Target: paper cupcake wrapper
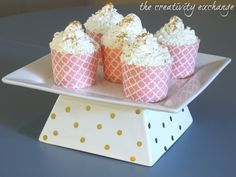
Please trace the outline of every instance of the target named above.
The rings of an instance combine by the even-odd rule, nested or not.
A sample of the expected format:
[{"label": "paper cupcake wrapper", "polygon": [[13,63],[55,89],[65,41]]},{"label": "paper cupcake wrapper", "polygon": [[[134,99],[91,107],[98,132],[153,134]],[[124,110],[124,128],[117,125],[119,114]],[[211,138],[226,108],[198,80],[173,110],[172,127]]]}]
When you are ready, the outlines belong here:
[{"label": "paper cupcake wrapper", "polygon": [[194,73],[195,69],[197,53],[198,53],[199,43],[200,41],[197,42],[189,45],[176,46],[174,45],[167,45],[167,47],[173,59],[172,70],[172,76],[175,78],[180,78],[178,79],[185,78],[192,75]]},{"label": "paper cupcake wrapper", "polygon": [[68,89],[78,89],[82,88],[89,87],[95,84],[97,67],[98,65],[98,58],[99,52],[98,50],[92,53],[85,55],[81,55],[65,54],[61,52],[59,52],[55,50],[51,50],[52,68],[54,81],[56,85],[61,86]]},{"label": "paper cupcake wrapper", "polygon": [[152,102],[157,102],[162,100],[167,96],[168,88],[168,84],[171,74],[171,67],[170,65],[154,67],[155,66],[149,67],[139,66],[124,64],[122,64],[122,69],[123,83],[124,93],[126,97],[132,100],[145,103]]},{"label": "paper cupcake wrapper", "polygon": [[120,58],[122,51],[119,49],[114,49],[107,47],[103,45],[102,46],[103,62],[104,78],[109,81],[111,82],[118,83],[122,83],[122,79],[121,64]]},{"label": "paper cupcake wrapper", "polygon": [[86,30],[86,33],[100,45],[101,45],[101,41],[102,35],[101,33],[90,32],[89,30]]},{"label": "paper cupcake wrapper", "polygon": [[[86,33],[95,41],[101,46],[101,39],[103,35],[100,33],[91,32],[88,30],[86,30]],[[99,65],[100,65],[104,64],[102,62],[102,54],[100,51],[100,53],[99,56],[100,54],[99,59]]]}]

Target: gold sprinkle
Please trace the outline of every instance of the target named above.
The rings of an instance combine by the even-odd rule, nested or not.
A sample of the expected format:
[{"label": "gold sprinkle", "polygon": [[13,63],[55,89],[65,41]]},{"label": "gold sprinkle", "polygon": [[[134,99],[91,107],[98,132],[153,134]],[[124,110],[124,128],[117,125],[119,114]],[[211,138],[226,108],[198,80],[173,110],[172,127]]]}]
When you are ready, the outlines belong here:
[{"label": "gold sprinkle", "polygon": [[140,109],[136,109],[135,112],[136,114],[140,114],[141,112],[141,110]]},{"label": "gold sprinkle", "polygon": [[141,141],[137,141],[137,146],[140,147],[142,146],[142,142]]},{"label": "gold sprinkle", "polygon": [[80,142],[83,143],[85,142],[85,138],[83,137],[81,137]]},{"label": "gold sprinkle", "polygon": [[53,133],[54,136],[58,136],[58,131],[56,130],[54,130]]},{"label": "gold sprinkle", "polygon": [[52,118],[50,119],[55,119],[56,118],[56,114],[54,113],[52,113],[50,117]]},{"label": "gold sprinkle", "polygon": [[91,110],[91,106],[89,105],[88,105],[85,107],[86,111],[90,111]]},{"label": "gold sprinkle", "polygon": [[81,24],[78,20],[74,20],[74,21],[69,22],[69,25],[81,25]]},{"label": "gold sprinkle", "polygon": [[105,145],[104,148],[106,150],[110,150],[110,146],[109,145]]},{"label": "gold sprinkle", "polygon": [[134,21],[135,15],[134,14],[130,14],[126,16],[116,25],[123,27],[121,26],[123,26],[127,24],[129,24]]},{"label": "gold sprinkle", "polygon": [[65,110],[68,114],[71,110],[71,109],[68,105]]},{"label": "gold sprinkle", "polygon": [[121,136],[123,132],[121,131],[123,130],[118,130],[117,133],[118,136]]},{"label": "gold sprinkle", "polygon": [[97,124],[97,129],[100,129],[98,130],[102,129],[102,124]]},{"label": "gold sprinkle", "polygon": [[178,23],[182,23],[182,19],[178,18],[180,17],[174,16],[172,17],[171,17],[169,22],[170,23],[166,24],[167,28],[165,28],[165,30],[167,33],[171,33],[177,29],[177,25]]},{"label": "gold sprinkle", "polygon": [[113,6],[112,2],[107,3],[105,6],[108,6],[113,7]]},{"label": "gold sprinkle", "polygon": [[43,137],[43,141],[44,139],[46,141],[48,138],[47,134],[46,136],[45,134]]},{"label": "gold sprinkle", "polygon": [[106,10],[111,11],[113,9],[114,5],[110,2],[111,3],[107,3],[102,9],[98,10],[95,14],[100,16],[104,16],[105,14],[104,9],[108,9]]},{"label": "gold sprinkle", "polygon": [[78,128],[79,126],[78,122],[74,122],[73,126],[75,127],[73,128]]},{"label": "gold sprinkle", "polygon": [[111,119],[115,119],[116,116],[115,113],[111,113],[110,116]]},{"label": "gold sprinkle", "polygon": [[135,156],[131,156],[130,159],[130,161],[134,162],[135,160],[136,162],[136,157]]},{"label": "gold sprinkle", "polygon": [[149,33],[145,32],[140,34],[136,37],[139,38],[144,38],[149,35]]},{"label": "gold sprinkle", "polygon": [[116,36],[116,37],[121,40],[124,40],[125,37],[127,37],[127,33],[123,32],[119,34]]}]

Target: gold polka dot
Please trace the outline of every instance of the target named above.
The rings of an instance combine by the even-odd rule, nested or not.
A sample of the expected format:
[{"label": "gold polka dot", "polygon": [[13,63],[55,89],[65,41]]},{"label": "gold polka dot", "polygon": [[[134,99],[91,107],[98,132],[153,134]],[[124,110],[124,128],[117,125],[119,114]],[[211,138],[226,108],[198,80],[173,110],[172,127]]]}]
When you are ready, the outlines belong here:
[{"label": "gold polka dot", "polygon": [[50,117],[52,118],[50,119],[55,119],[56,118],[56,114],[54,113],[52,113]]},{"label": "gold polka dot", "polygon": [[71,110],[71,109],[68,105],[65,110],[68,114]]},{"label": "gold polka dot", "polygon": [[118,136],[121,136],[123,132],[121,131],[123,130],[118,130],[117,133]]},{"label": "gold polka dot", "polygon": [[116,116],[115,113],[111,113],[110,116],[111,119],[115,119]]},{"label": "gold polka dot", "polygon": [[136,162],[136,157],[135,156],[131,156],[130,159],[130,161],[134,162],[135,160]]},{"label": "gold polka dot", "polygon": [[97,124],[97,129],[102,129],[102,124]]},{"label": "gold polka dot", "polygon": [[105,145],[104,148],[106,150],[110,150],[110,145]]},{"label": "gold polka dot", "polygon": [[140,147],[142,146],[142,142],[141,141],[137,141],[137,146]]},{"label": "gold polka dot", "polygon": [[73,128],[78,128],[79,126],[78,122],[74,122],[73,126],[75,127]]},{"label": "gold polka dot", "polygon": [[58,131],[56,130],[54,130],[53,133],[54,136],[58,136]]},{"label": "gold polka dot", "polygon": [[84,143],[85,142],[85,138],[83,137],[81,137],[80,140],[81,143]]},{"label": "gold polka dot", "polygon": [[43,141],[44,139],[46,141],[48,138],[47,134],[46,136],[45,134],[43,137]]},{"label": "gold polka dot", "polygon": [[136,114],[140,114],[141,113],[141,109],[136,109],[135,112]]},{"label": "gold polka dot", "polygon": [[91,110],[91,106],[90,105],[86,105],[85,109],[87,110],[85,111],[90,111]]}]

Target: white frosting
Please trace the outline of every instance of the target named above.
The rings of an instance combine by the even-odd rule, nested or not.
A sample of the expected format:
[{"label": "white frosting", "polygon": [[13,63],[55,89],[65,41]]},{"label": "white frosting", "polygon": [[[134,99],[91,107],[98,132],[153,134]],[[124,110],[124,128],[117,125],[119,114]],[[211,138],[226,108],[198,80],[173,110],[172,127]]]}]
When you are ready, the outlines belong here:
[{"label": "white frosting", "polygon": [[156,36],[159,42],[169,45],[183,45],[192,44],[196,42],[197,42],[198,39],[196,35],[195,36],[195,31],[189,27],[186,27],[185,29],[183,22],[179,17],[175,16],[173,16],[172,18],[171,16],[169,23],[165,24],[160,30],[156,32],[155,36]]},{"label": "white frosting", "polygon": [[144,31],[146,30],[144,28],[143,30],[142,24],[140,19],[137,15],[133,14],[128,14],[127,16],[123,18],[120,22],[115,25],[104,34],[101,40],[102,44],[111,48],[122,48],[122,47],[126,41],[130,42],[139,34]]},{"label": "white frosting", "polygon": [[92,52],[96,50],[98,46],[98,44],[89,37],[84,31],[79,21],[73,21],[66,27],[64,31],[58,32],[55,33],[52,41],[50,44],[50,48],[64,53],[79,54],[87,54]]},{"label": "white frosting", "polygon": [[112,3],[108,3],[110,4],[105,5],[102,9],[98,11],[90,17],[87,20],[84,25],[87,31],[88,30],[91,32],[99,33],[103,34],[106,33],[107,30],[123,19],[123,16],[117,12],[118,11],[114,8]]},{"label": "white frosting", "polygon": [[167,48],[159,44],[158,44],[157,40],[152,34],[148,33],[143,33],[139,35],[138,35],[132,43],[126,43],[123,48],[123,51],[121,57],[120,57],[122,62],[124,62],[128,64],[133,64],[137,66],[156,66],[165,65],[171,63],[172,61],[170,54]]}]

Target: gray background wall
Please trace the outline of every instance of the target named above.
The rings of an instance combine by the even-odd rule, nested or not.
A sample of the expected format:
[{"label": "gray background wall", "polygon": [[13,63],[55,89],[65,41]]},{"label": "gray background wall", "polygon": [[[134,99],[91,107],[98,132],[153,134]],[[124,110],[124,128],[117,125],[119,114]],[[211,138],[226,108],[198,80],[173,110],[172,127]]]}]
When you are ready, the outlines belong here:
[{"label": "gray background wall", "polygon": [[67,7],[80,6],[85,6],[89,4],[90,4],[89,0],[0,0],[0,17],[3,16],[7,16],[22,13],[35,11],[51,9]]},{"label": "gray background wall", "polygon": [[[0,0],[0,17],[3,16],[15,15],[16,14],[35,11],[48,10],[48,9],[65,8],[70,7],[85,6],[97,4],[103,4],[108,2],[112,2],[115,4],[141,4],[139,3],[147,1],[145,0]],[[189,2],[199,4],[207,4],[211,3],[211,4],[216,0],[162,0],[148,0],[148,3],[179,3],[177,2],[187,3]],[[218,0],[217,3],[226,4],[234,4],[235,6],[236,1],[234,0]]]}]

